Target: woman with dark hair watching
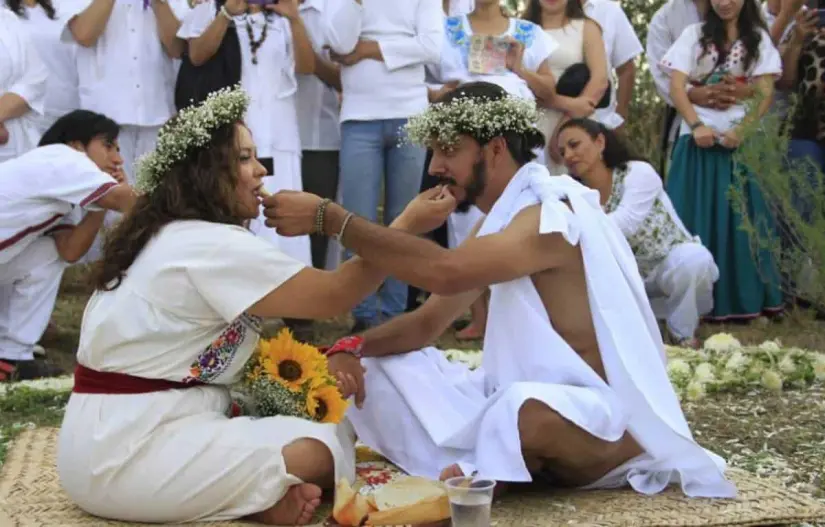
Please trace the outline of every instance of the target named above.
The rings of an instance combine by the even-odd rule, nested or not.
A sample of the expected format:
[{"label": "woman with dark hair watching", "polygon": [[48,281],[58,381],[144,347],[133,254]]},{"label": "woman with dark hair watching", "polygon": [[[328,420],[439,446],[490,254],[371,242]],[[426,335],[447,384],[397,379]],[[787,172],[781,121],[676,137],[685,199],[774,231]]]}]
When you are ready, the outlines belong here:
[{"label": "woman with dark hair watching", "polygon": [[37,121],[42,134],[60,117],[79,107],[78,81],[75,48],[74,44],[61,40],[61,34],[66,22],[59,8],[60,4],[56,4],[51,0],[5,0],[7,8],[16,14],[28,32],[32,44],[48,70],[43,115]]},{"label": "woman with dark hair watching", "polygon": [[[712,320],[748,319],[781,311],[783,302],[778,272],[769,251],[753,252],[748,233],[741,229],[741,222],[729,200],[729,191],[739,172],[748,169],[734,164],[733,154],[740,144],[743,126],[759,120],[771,107],[775,79],[782,73],[780,56],[773,44],[755,0],[712,0],[704,22],[687,27],[659,64],[670,76],[671,100],[683,119],[673,153],[667,183],[667,190],[679,215],[689,230],[698,235],[710,250],[719,266],[720,276],[714,290],[714,307],[708,318]],[[761,98],[757,107],[749,114],[744,103],[737,103],[724,110],[692,104],[687,93],[688,86],[714,85],[721,82],[730,75],[739,83],[752,85]],[[750,221],[765,230],[764,236],[774,231],[771,214],[757,185],[746,173],[749,182],[742,189],[748,202]]]},{"label": "woman with dark hair watching", "polygon": [[569,118],[581,118],[593,116],[596,108],[609,88],[607,61],[601,27],[596,22],[586,16],[579,0],[530,0],[525,13],[525,18],[543,28],[545,33],[560,45],[558,50],[549,57],[548,64],[556,84],[568,72],[573,75],[586,71],[588,76],[578,76],[576,96],[560,95],[556,89],[551,98],[540,101],[545,108],[542,125],[543,131],[548,139],[546,163],[551,173],[559,175],[565,173],[563,162],[558,153],[556,135],[559,125]]},{"label": "woman with dark hair watching", "polygon": [[626,237],[632,249],[655,315],[665,321],[669,340],[676,345],[696,348],[699,344],[695,337],[701,316],[709,312],[713,306],[713,285],[718,276],[718,270],[710,253],[702,244],[683,224],[663,188],[661,178],[650,164],[632,155],[625,144],[611,131],[596,121],[585,119],[572,119],[560,126],[558,148],[570,173],[581,180],[585,185],[598,191],[605,211]]}]

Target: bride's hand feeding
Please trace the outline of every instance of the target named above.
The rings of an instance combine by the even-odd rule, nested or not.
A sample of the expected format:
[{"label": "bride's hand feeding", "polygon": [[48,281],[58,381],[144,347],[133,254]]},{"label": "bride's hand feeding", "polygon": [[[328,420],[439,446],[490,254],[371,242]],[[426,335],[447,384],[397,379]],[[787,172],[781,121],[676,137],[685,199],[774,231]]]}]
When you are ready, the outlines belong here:
[{"label": "bride's hand feeding", "polygon": [[318,209],[322,200],[319,196],[309,193],[284,190],[272,195],[265,196],[262,200],[263,212],[267,219],[265,223],[268,227],[275,228],[279,235],[291,237],[315,233],[317,222]]}]

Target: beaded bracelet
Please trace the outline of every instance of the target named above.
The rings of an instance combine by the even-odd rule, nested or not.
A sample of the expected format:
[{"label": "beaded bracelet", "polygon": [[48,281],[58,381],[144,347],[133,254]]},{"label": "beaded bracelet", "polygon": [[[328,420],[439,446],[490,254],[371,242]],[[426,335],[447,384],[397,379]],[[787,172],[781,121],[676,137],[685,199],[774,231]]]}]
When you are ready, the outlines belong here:
[{"label": "beaded bracelet", "polygon": [[323,199],[319,204],[316,210],[315,227],[315,232],[322,235],[326,232],[324,230],[325,220],[325,213],[327,207],[331,201],[330,199]]}]

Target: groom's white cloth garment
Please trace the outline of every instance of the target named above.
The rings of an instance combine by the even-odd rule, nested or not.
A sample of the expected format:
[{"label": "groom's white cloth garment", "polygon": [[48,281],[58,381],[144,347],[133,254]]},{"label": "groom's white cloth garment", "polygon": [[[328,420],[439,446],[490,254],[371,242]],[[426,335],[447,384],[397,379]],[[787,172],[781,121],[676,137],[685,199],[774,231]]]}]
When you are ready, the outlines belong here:
[{"label": "groom's white cloth garment", "polygon": [[632,253],[623,235],[601,209],[598,194],[565,176],[551,178],[546,168],[531,162],[517,172],[482,224],[478,237],[502,231],[523,208],[541,203],[540,233],[558,233],[581,250],[593,322],[608,382],[604,381],[556,332],[530,276],[492,286],[482,366],[474,371],[447,361],[441,351],[434,348],[389,357],[365,359],[367,396],[362,410],[352,409],[348,414],[361,440],[410,473],[435,479],[445,467],[457,462],[465,474],[477,470],[481,476],[509,482],[525,482],[533,480],[522,455],[518,426],[519,409],[526,400],[537,399],[594,437],[613,443],[629,431],[645,452],[613,470],[587,488],[609,488],[627,485],[644,494],[656,494],[672,483],[678,483],[689,497],[735,497],[736,487],[725,478],[725,461],[695,443],[666,372],[664,348]]}]

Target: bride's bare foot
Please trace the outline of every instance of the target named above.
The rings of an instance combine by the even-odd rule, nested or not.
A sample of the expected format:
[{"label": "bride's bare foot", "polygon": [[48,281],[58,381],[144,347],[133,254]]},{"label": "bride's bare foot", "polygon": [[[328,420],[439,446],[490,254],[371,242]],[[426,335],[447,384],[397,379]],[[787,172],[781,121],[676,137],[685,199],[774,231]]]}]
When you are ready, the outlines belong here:
[{"label": "bride's bare foot", "polygon": [[320,504],[322,492],[321,488],[313,484],[304,483],[290,487],[282,499],[271,508],[251,516],[251,520],[268,525],[285,526],[308,525],[313,518],[316,509]]}]

